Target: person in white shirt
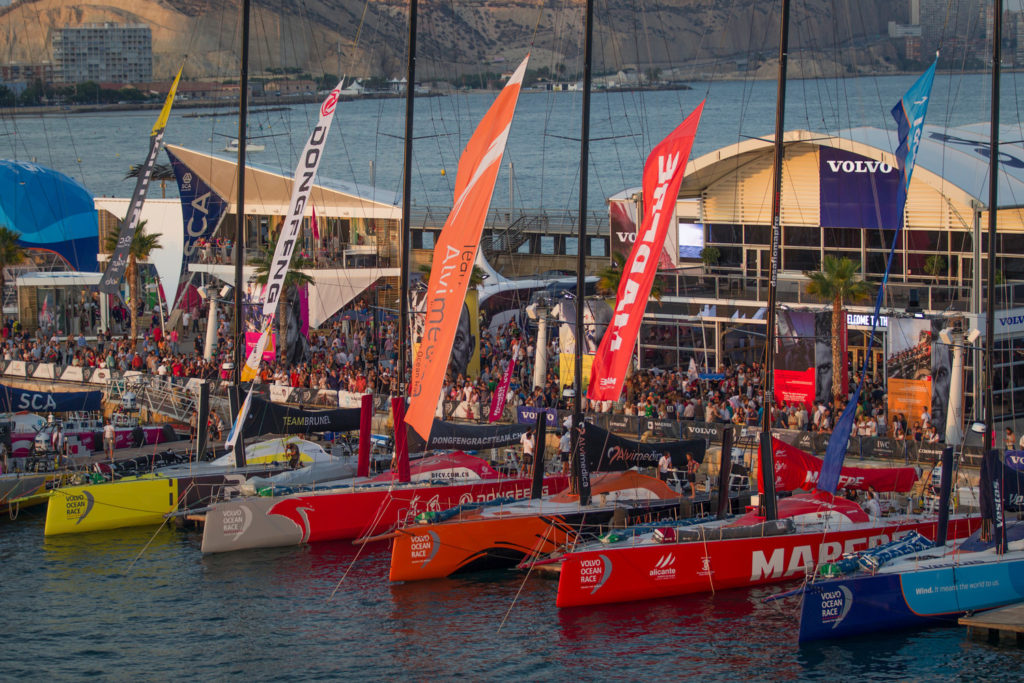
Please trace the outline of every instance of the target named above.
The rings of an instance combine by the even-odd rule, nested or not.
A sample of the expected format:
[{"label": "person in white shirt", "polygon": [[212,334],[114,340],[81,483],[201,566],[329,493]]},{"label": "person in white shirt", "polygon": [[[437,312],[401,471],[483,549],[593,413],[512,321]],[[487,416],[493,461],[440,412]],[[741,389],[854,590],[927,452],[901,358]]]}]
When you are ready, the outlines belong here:
[{"label": "person in white shirt", "polygon": [[533,427],[523,434],[520,441],[523,451],[523,456],[524,464],[528,466],[532,465],[535,451],[535,437]]},{"label": "person in white shirt", "polygon": [[559,440],[559,451],[563,474],[569,474],[569,466],[571,446],[571,436],[569,428],[565,428]]},{"label": "person in white shirt", "polygon": [[659,479],[662,481],[667,481],[670,472],[675,471],[675,469],[672,463],[671,457],[666,450],[658,461],[658,469]]},{"label": "person in white shirt", "polygon": [[114,427],[109,420],[106,420],[103,429],[103,435],[104,449],[108,458],[112,463],[113,459],[115,438],[116,435]]},{"label": "person in white shirt", "polygon": [[881,517],[881,508],[875,492],[870,490],[867,493],[867,499],[863,505],[864,511],[873,519],[877,519]]}]

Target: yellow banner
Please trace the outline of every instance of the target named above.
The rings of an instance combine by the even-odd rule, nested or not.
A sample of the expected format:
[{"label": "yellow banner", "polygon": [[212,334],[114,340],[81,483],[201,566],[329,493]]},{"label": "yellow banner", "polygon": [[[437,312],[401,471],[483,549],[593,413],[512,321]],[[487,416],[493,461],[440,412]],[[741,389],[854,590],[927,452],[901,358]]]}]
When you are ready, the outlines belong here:
[{"label": "yellow banner", "polygon": [[[560,389],[573,384],[575,377],[575,354],[565,353],[560,353],[559,358],[559,385]],[[582,370],[583,378],[581,390],[585,392],[589,384],[595,355],[593,354],[583,354]]]},{"label": "yellow banner", "polygon": [[176,93],[184,65],[183,63],[173,81],[158,119],[152,130],[151,134],[155,134],[165,128]]}]

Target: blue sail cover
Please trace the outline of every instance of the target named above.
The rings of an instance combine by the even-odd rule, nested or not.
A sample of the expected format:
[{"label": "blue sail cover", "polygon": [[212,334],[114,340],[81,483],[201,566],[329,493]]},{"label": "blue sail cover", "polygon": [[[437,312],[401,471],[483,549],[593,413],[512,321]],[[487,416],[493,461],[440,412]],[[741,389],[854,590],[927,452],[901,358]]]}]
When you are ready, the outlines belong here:
[{"label": "blue sail cover", "polygon": [[896,153],[899,165],[900,181],[897,193],[898,224],[892,242],[882,283],[877,294],[869,343],[869,349],[865,356],[860,378],[853,395],[837,421],[828,443],[817,487],[821,491],[835,493],[857,409],[871,354],[870,349],[874,342],[877,322],[896,247],[898,235],[903,225],[903,212],[920,141],[938,59],[911,87],[891,112],[897,124],[900,143]]},{"label": "blue sail cover", "polygon": [[73,179],[57,171],[32,163],[0,160],[0,223],[21,234],[19,244],[24,247],[46,249],[57,253],[67,261],[75,271],[97,272],[97,256],[99,251],[98,220],[93,197],[86,188]]}]

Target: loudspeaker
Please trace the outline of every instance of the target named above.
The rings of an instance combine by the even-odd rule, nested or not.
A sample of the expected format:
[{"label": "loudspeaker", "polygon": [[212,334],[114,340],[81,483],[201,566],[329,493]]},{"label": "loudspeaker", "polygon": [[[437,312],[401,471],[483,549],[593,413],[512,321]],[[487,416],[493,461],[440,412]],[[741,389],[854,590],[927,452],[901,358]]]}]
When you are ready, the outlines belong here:
[{"label": "loudspeaker", "polygon": [[910,288],[908,295],[908,303],[906,308],[907,312],[920,312],[921,310],[919,290],[916,288]]}]

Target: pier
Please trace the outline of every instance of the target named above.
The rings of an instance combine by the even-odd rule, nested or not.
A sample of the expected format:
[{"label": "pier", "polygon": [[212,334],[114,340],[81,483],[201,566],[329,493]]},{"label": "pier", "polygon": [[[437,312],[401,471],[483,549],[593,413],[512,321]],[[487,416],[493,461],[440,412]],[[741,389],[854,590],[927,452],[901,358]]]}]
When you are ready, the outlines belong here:
[{"label": "pier", "polygon": [[986,611],[980,614],[959,618],[958,623],[967,627],[969,636],[977,640],[986,640],[993,644],[1001,642],[1011,644],[1015,642],[1017,646],[1024,646],[1024,602]]}]

